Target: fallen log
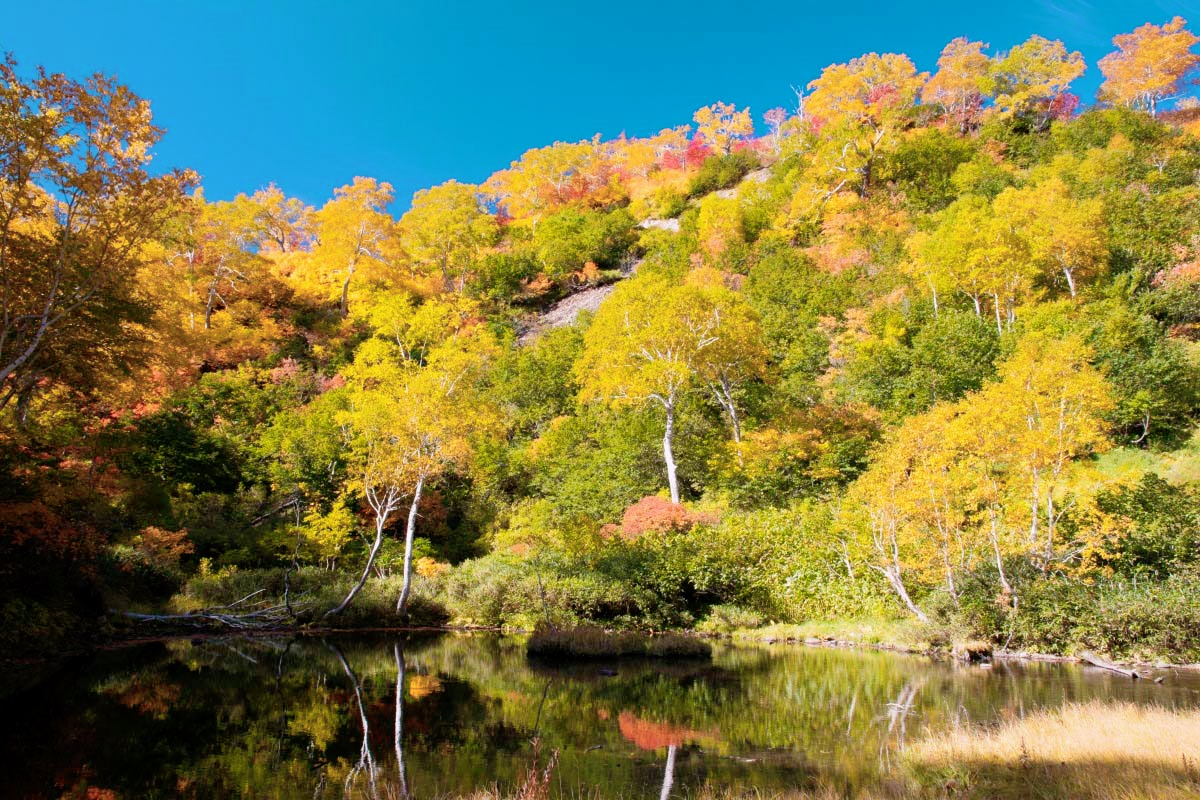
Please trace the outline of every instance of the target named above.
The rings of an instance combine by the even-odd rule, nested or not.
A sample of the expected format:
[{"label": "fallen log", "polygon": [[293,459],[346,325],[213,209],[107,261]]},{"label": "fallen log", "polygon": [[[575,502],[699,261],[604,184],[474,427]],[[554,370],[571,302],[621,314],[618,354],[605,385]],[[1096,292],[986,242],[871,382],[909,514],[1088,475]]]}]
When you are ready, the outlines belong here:
[{"label": "fallen log", "polygon": [[[298,607],[295,603],[291,611],[283,605],[268,606],[252,610],[233,613],[216,613],[238,603],[234,603],[229,606],[220,606],[183,614],[148,614],[126,611],[111,610],[111,612],[135,621],[159,624],[176,627],[200,628],[223,627],[238,630],[261,628],[272,628],[294,623],[295,619],[293,612]],[[302,604],[305,610],[312,604]]]},{"label": "fallen log", "polygon": [[1138,679],[1142,677],[1134,670],[1121,667],[1108,660],[1087,651],[1080,653],[1080,659],[1085,662],[1093,666],[1117,673],[1132,679]]}]

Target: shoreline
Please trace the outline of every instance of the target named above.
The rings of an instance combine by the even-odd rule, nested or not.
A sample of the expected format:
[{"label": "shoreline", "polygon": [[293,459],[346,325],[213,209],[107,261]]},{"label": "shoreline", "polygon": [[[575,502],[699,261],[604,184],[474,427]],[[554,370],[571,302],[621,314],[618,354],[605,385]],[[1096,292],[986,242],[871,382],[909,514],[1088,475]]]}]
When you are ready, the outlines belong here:
[{"label": "shoreline", "polygon": [[[341,627],[291,625],[256,628],[220,629],[215,627],[185,631],[107,637],[89,646],[29,658],[0,659],[0,664],[16,667],[51,663],[59,660],[142,645],[185,639],[205,641],[233,637],[257,638],[359,634],[433,634],[487,632],[503,634],[527,635],[533,632],[525,629],[475,625],[429,625]],[[863,641],[842,635],[791,635],[767,628],[704,633],[695,629],[649,632],[651,636],[666,633],[738,643],[772,646],[782,645],[818,648],[865,650],[926,657],[936,661],[950,661],[987,669],[993,661],[1071,664],[1103,669],[1078,656],[988,648],[984,653],[965,658],[955,655],[952,647],[887,641]],[[1200,672],[1200,663],[1176,663],[1160,660],[1112,661],[1112,665],[1123,669],[1164,673],[1181,672]]]}]

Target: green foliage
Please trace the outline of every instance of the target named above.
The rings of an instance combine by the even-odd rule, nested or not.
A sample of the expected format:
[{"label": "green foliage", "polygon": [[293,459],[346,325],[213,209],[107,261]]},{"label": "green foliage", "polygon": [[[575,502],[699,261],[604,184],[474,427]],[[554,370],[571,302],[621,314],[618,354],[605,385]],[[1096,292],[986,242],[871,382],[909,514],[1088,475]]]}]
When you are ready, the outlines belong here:
[{"label": "green foliage", "polygon": [[532,249],[519,248],[514,250],[489,254],[480,261],[477,269],[468,283],[468,289],[472,294],[498,302],[510,301],[519,295],[525,284],[535,278],[541,268],[538,258]]},{"label": "green foliage", "polygon": [[662,483],[661,444],[662,428],[658,416],[647,410],[612,410],[590,405],[574,416],[559,418],[533,445],[529,455],[534,471],[530,481],[531,488],[551,501],[564,518],[581,516],[604,521],[617,520],[624,508],[640,498],[657,490]]},{"label": "green foliage", "polygon": [[706,617],[698,622],[696,626],[696,630],[704,633],[725,634],[730,634],[738,630],[758,628],[767,623],[767,618],[758,612],[735,605],[726,605],[722,604],[711,607]]},{"label": "green foliage", "polygon": [[894,184],[895,188],[904,193],[906,206],[911,210],[924,213],[935,212],[949,205],[960,191],[953,179],[959,167],[972,159],[976,149],[969,143],[938,128],[930,128],[902,142],[881,161],[877,174],[880,180]]},{"label": "green foliage", "polygon": [[1072,654],[1085,650],[1103,653],[1115,659],[1127,660],[1170,654],[1184,663],[1200,658],[1200,635],[1194,623],[1200,613],[1200,579],[1194,572],[1184,572],[1162,580],[1143,578],[1112,578],[1086,583],[1064,577],[1033,579],[1018,584],[1019,607],[1014,612],[980,583],[966,585],[959,610],[950,613],[971,631],[1018,650]]},{"label": "green foliage", "polygon": [[994,375],[996,362],[1000,354],[1000,342],[995,327],[970,312],[950,310],[942,313],[927,322],[912,336],[908,370],[888,405],[905,414],[919,413],[938,403],[955,401],[969,393],[980,389],[984,381]]},{"label": "green foliage", "polygon": [[1154,579],[1162,579],[1200,561],[1200,485],[1174,486],[1152,472],[1144,475],[1136,485],[1116,487],[1102,491],[1097,498],[1097,505],[1102,511],[1122,517],[1133,523],[1131,530],[1116,543],[1116,550],[1105,565],[1120,575],[1132,578],[1141,575]]},{"label": "green foliage", "polygon": [[551,279],[562,279],[583,268],[588,261],[604,269],[614,269],[619,267],[637,240],[635,221],[627,209],[621,208],[609,212],[569,207],[539,222],[533,236],[533,246],[544,271]]},{"label": "green foliage", "polygon": [[569,414],[573,408],[578,386],[572,371],[574,364],[582,350],[583,338],[581,326],[568,326],[546,332],[527,346],[506,351],[497,362],[489,377],[491,383],[489,393],[506,413],[512,430],[516,436],[535,436],[543,432],[553,419]]},{"label": "green foliage", "polygon": [[[300,622],[320,618],[324,611],[338,604],[357,580],[357,574],[331,572],[315,567],[304,567],[292,571],[279,567],[253,570],[228,570],[194,576],[170,602],[176,613],[189,613],[200,609],[228,605],[253,594],[253,605],[271,606],[284,604],[285,590]],[[401,576],[371,579],[350,607],[335,617],[325,618],[321,624],[348,628],[411,625],[437,625],[446,621],[446,613],[437,599],[437,584],[427,579],[415,576],[406,619],[396,615],[395,607],[401,586]]]},{"label": "green foliage", "polygon": [[853,303],[854,287],[852,275],[829,276],[819,271],[810,259],[794,250],[771,242],[761,242],[759,256],[751,268],[745,288],[747,298],[759,315],[765,341],[777,366],[782,394],[795,401],[810,402],[820,395],[814,383],[828,365],[829,340],[818,328],[821,317],[839,315]]},{"label": "green foliage", "polygon": [[1095,360],[1105,371],[1113,388],[1117,403],[1111,415],[1114,425],[1132,441],[1167,444],[1178,443],[1186,437],[1189,424],[1200,410],[1200,372],[1179,340],[1171,338],[1160,324],[1114,301],[1094,304],[1088,312],[1096,321],[1090,340],[1095,350]]},{"label": "green foliage", "polygon": [[233,492],[243,482],[236,445],[222,435],[200,428],[182,411],[161,411],[138,420],[127,454],[122,458],[130,476],[154,478],[169,486],[187,484],[202,492]]},{"label": "green foliage", "polygon": [[731,153],[712,156],[705,160],[697,174],[693,177],[689,185],[687,195],[692,198],[700,197],[709,193],[734,186],[747,174],[761,165],[757,158],[749,149]]}]

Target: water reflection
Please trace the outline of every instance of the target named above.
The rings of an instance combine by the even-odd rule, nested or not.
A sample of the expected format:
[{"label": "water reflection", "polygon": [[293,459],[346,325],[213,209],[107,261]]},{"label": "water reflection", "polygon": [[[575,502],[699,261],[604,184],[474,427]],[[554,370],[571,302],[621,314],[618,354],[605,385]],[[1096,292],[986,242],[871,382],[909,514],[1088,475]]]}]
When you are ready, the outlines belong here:
[{"label": "water reflection", "polygon": [[400,798],[463,795],[486,787],[527,796],[583,794],[677,797],[693,794],[702,786],[775,789],[811,786],[816,781],[853,790],[876,783],[906,743],[950,727],[989,725],[1049,706],[1100,697],[1171,706],[1200,705],[1197,677],[1175,674],[1162,686],[1095,671],[1038,664],[1000,664],[988,671],[881,653],[717,646],[712,663],[578,665],[560,668],[526,662],[521,639],[450,634],[423,638],[264,639],[179,641],[114,652],[93,660],[70,663],[0,700],[0,759],[14,766],[3,773],[13,797],[339,797]]}]

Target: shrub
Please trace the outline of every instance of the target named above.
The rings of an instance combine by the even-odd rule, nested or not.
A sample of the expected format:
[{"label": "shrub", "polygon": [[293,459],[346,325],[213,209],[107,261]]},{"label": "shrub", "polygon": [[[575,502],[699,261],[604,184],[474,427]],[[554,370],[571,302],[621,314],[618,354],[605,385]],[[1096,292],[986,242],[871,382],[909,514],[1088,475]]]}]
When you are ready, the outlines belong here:
[{"label": "shrub", "polygon": [[699,524],[715,524],[716,518],[714,514],[694,511],[656,495],[652,495],[643,498],[630,506],[624,512],[620,528],[621,534],[626,540],[634,540],[648,533],[686,532]]},{"label": "shrub", "polygon": [[1014,564],[1008,576],[1016,588],[1017,603],[1015,611],[997,596],[994,570],[984,570],[961,581],[958,606],[945,597],[935,598],[934,615],[940,623],[955,629],[957,635],[982,636],[1011,649],[1069,654],[1084,650],[1101,652],[1118,659],[1170,657],[1186,661],[1200,660],[1200,576],[1193,572],[1180,573],[1163,580],[1114,577],[1089,584],[1063,575],[1045,579],[1027,567],[1023,571]]},{"label": "shrub", "polygon": [[694,198],[719,190],[734,186],[744,178],[746,174],[760,166],[759,160],[752,152],[744,150],[724,155],[710,157],[703,162],[698,173],[693,178],[688,187],[688,196]]}]

